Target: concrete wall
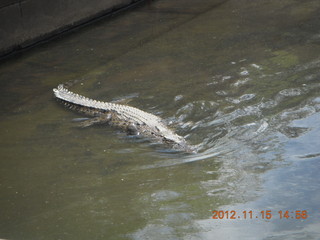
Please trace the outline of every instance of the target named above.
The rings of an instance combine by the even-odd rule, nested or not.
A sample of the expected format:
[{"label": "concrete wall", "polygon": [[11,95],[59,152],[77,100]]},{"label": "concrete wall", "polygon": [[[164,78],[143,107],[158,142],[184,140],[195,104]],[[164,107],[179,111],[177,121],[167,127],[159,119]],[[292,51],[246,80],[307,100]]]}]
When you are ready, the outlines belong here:
[{"label": "concrete wall", "polygon": [[86,22],[90,20],[140,1],[142,0],[0,0],[0,57],[10,53],[16,50],[22,49],[61,32]]}]

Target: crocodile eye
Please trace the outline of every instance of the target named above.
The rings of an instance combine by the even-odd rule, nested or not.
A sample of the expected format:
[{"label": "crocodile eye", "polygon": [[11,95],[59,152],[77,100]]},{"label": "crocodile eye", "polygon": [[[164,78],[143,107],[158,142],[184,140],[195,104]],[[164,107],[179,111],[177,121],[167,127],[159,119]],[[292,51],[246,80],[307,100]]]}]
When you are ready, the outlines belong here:
[{"label": "crocodile eye", "polygon": [[176,142],[174,140],[164,137],[164,141],[170,143]]}]

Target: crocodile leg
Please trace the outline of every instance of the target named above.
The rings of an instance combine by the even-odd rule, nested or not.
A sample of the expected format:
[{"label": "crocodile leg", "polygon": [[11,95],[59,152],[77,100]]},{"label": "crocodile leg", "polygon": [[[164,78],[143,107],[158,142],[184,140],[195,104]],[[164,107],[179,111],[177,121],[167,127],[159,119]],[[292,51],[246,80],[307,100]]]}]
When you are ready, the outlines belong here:
[{"label": "crocodile leg", "polygon": [[127,125],[126,130],[127,134],[130,135],[139,135],[139,131],[136,125],[137,124],[131,123]]},{"label": "crocodile leg", "polygon": [[83,128],[91,126],[95,124],[98,124],[109,123],[111,119],[112,118],[111,113],[108,113],[101,115],[97,117],[91,118],[87,120],[83,121],[79,124],[78,125]]}]

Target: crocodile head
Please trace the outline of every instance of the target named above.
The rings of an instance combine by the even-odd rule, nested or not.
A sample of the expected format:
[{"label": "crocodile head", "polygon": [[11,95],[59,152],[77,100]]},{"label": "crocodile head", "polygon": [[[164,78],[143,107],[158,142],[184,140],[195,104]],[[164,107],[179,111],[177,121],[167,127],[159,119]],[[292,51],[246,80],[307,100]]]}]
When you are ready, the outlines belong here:
[{"label": "crocodile head", "polygon": [[185,151],[191,153],[196,153],[196,150],[191,147],[186,141],[183,137],[176,134],[172,131],[166,127],[161,127],[163,126],[159,125],[156,127],[159,132],[160,134],[161,132],[161,137],[163,142],[168,144],[172,146],[174,150]]},{"label": "crocodile head", "polygon": [[197,150],[193,147],[187,143],[185,139],[179,136],[179,141],[172,141],[172,139],[167,139],[166,137],[164,141],[170,144],[174,150],[183,151],[189,153],[197,153]]}]

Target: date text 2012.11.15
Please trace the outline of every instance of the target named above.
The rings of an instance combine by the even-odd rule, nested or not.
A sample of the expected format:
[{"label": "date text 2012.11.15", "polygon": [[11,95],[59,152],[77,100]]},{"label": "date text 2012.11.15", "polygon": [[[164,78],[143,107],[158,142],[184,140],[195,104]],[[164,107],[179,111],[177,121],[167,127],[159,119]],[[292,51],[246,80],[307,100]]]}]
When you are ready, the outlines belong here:
[{"label": "date text 2012.11.15", "polygon": [[235,210],[215,210],[211,212],[213,214],[211,218],[214,219],[267,219],[271,219],[275,217],[279,219],[306,219],[308,218],[308,214],[306,210],[294,210],[296,211],[282,210],[278,211],[275,213],[271,210],[264,210],[256,212],[252,210],[245,210],[241,212],[239,212]]}]

